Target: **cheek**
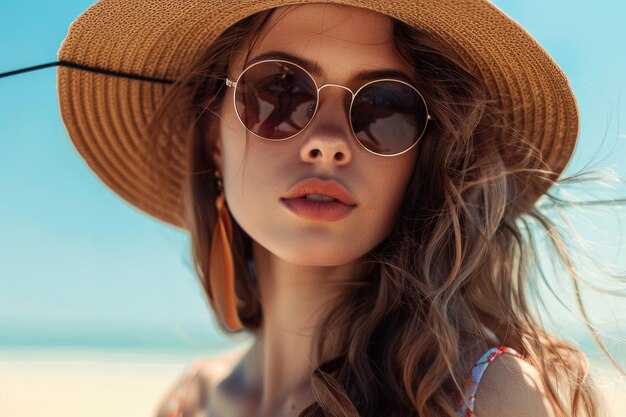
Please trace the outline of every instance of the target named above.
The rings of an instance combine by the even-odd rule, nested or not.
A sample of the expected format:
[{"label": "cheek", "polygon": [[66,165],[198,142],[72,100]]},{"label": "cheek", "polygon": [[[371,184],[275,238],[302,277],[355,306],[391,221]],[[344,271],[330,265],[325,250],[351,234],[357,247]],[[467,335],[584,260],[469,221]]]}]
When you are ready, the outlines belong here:
[{"label": "cheek", "polygon": [[246,143],[246,135],[247,131],[238,119],[235,113],[231,94],[227,94],[222,104],[220,113],[219,126],[216,132],[220,150],[220,154],[222,173],[224,179],[224,183],[232,183],[236,174],[238,167],[244,166],[244,162]]},{"label": "cheek", "polygon": [[415,166],[416,156],[416,152],[409,152],[406,154],[385,160],[382,166],[377,170],[378,174],[375,179],[375,185],[374,187],[377,191],[371,204],[377,212],[377,218],[380,218],[381,227],[389,231],[400,209],[405,196],[407,187],[412,175]]},{"label": "cheek", "polygon": [[349,238],[348,246],[354,249],[354,255],[365,254],[385,240],[390,234],[394,224],[397,219],[415,166],[416,153],[408,153],[400,156],[383,160],[373,160],[363,166],[371,167],[369,184],[364,194],[367,199],[362,212],[351,227],[352,234]]},{"label": "cheek", "polygon": [[267,213],[274,208],[267,205],[280,190],[275,186],[277,174],[271,170],[276,161],[275,151],[261,140],[248,133],[246,129],[235,124],[233,128],[225,127],[222,131],[222,172],[225,196],[230,212],[246,232],[252,236],[256,235],[255,231],[267,222]]}]

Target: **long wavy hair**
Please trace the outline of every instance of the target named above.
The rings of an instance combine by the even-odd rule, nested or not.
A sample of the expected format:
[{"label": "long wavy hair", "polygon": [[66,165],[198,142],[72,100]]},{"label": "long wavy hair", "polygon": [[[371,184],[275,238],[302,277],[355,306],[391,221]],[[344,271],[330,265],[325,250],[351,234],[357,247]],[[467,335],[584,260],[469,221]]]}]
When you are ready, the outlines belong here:
[{"label": "long wavy hair", "polygon": [[[540,153],[523,134],[512,129],[505,116],[488,96],[485,84],[447,47],[429,34],[395,20],[395,44],[402,57],[412,65],[435,120],[422,139],[410,185],[389,237],[368,253],[368,278],[363,284],[346,290],[343,300],[328,312],[315,331],[318,366],[310,377],[315,400],[299,416],[390,416],[455,417],[454,399],[463,392],[470,367],[485,347],[505,345],[516,349],[539,371],[556,416],[599,416],[602,403],[588,371],[589,362],[581,350],[547,332],[527,294],[544,274],[537,256],[536,233],[543,227],[558,258],[563,264],[577,295],[583,280],[574,267],[571,253],[556,224],[541,209],[566,203],[548,192],[540,201],[546,204],[530,204],[524,196],[533,177],[556,178],[543,163]],[[190,235],[194,269],[211,308],[217,309],[208,284],[212,232],[216,221],[214,175],[215,127],[219,121],[219,110],[226,93],[224,85],[234,53],[247,50],[246,61],[273,11],[266,11],[247,18],[232,26],[204,51],[167,92],[150,125],[149,132],[156,144],[162,124],[167,118],[169,125],[187,135],[189,174],[185,181],[186,225]],[[246,330],[254,334],[264,319],[252,262],[251,239],[233,219],[236,293],[243,302],[238,312]],[[335,358],[322,364],[322,353],[332,337],[341,350]],[[616,367],[623,371],[593,330],[592,336]],[[579,297],[576,301],[589,329],[593,329]],[[512,145],[518,148],[516,158],[505,158]],[[222,323],[218,323],[223,333],[231,333]],[[572,177],[560,179],[556,183],[572,181]],[[329,329],[343,329],[331,334]]]}]

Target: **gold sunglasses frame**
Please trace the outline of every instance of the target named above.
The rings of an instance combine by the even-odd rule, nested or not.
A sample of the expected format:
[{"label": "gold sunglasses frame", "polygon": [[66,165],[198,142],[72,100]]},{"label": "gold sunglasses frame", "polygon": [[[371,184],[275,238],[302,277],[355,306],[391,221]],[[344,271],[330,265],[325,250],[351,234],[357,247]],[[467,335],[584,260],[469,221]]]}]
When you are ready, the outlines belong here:
[{"label": "gold sunglasses frame", "polygon": [[[287,140],[292,138],[306,129],[314,118],[320,105],[320,89],[330,86],[342,88],[350,92],[352,97],[348,111],[349,124],[354,138],[360,146],[369,152],[376,155],[386,157],[392,157],[401,155],[409,151],[418,144],[426,131],[428,126],[428,122],[433,119],[428,110],[427,102],[421,93],[412,85],[404,81],[390,78],[385,78],[373,80],[366,83],[360,87],[354,92],[349,88],[340,84],[328,83],[318,87],[318,85],[311,73],[301,66],[290,61],[278,59],[269,59],[256,62],[246,67],[234,81],[227,78],[225,81],[226,87],[233,87],[233,106],[238,119],[247,130],[254,135],[262,139],[275,142]],[[289,137],[278,139],[272,139],[261,136],[257,134],[248,128],[240,117],[237,107],[236,88],[242,76],[251,68],[257,65],[268,62],[277,62],[295,66],[304,72],[312,80],[316,90],[316,97],[315,110],[307,123],[298,131]],[[391,81],[401,83],[411,88],[416,92],[423,102],[426,113],[426,120],[422,131],[416,141],[408,148],[401,152],[393,154],[381,154],[373,151],[365,146],[359,139],[354,131],[351,115],[351,112],[355,97],[361,90],[370,85],[381,81]]]}]

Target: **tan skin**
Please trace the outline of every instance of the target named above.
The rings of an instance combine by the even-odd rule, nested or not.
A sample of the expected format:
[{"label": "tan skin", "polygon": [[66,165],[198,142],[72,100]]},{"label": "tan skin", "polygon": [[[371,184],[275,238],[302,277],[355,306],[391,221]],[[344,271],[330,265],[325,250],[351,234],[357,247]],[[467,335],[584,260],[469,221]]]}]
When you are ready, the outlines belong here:
[{"label": "tan skin", "polygon": [[[208,416],[294,417],[315,400],[309,387],[314,364],[312,330],[319,321],[326,305],[331,305],[342,289],[341,283],[360,279],[359,263],[367,252],[387,236],[414,167],[418,147],[392,159],[374,155],[360,146],[351,133],[345,100],[349,93],[341,88],[326,88],[321,91],[320,108],[311,124],[292,139],[278,142],[266,141],[247,133],[234,112],[232,90],[228,91],[222,107],[218,151],[214,157],[223,175],[226,199],[233,216],[252,239],[258,279],[264,310],[264,321],[250,348],[234,352],[224,357],[208,359],[200,374],[210,382]],[[344,85],[355,91],[361,85],[353,80],[353,74],[361,70],[392,69],[412,74],[411,67],[401,59],[392,42],[392,20],[382,14],[344,6],[311,4],[295,8],[278,8],[263,32],[262,40],[249,59],[267,51],[281,51],[311,60],[322,67],[324,74],[314,75],[318,84],[332,83]],[[483,378],[475,410],[481,416],[549,416],[535,370],[523,361],[505,355],[490,367]],[[359,205],[346,219],[330,222],[305,220],[288,211],[278,200],[294,183],[311,176],[336,179],[349,189]],[[464,353],[463,361],[469,370],[476,359],[490,346],[478,342]],[[234,80],[243,69],[243,53],[234,58],[230,76]],[[195,385],[187,402],[192,404],[199,393]],[[519,381],[519,388],[511,385],[513,380]],[[332,358],[330,350],[323,360]],[[506,410],[500,405],[506,400]]]},{"label": "tan skin", "polygon": [[[323,88],[321,92],[320,107],[311,124],[292,139],[278,142],[266,141],[247,133],[234,112],[232,92],[227,95],[222,108],[220,132],[220,154],[215,156],[223,174],[226,199],[233,216],[252,238],[259,285],[264,308],[264,323],[251,348],[237,368],[235,377],[246,393],[245,407],[256,416],[293,416],[314,401],[309,386],[313,369],[312,330],[320,319],[323,305],[333,303],[333,298],[342,291],[341,282],[359,278],[359,261],[388,235],[415,163],[418,147],[392,158],[375,155],[360,146],[351,132],[345,100],[350,94],[342,88]],[[353,75],[360,70],[395,69],[412,75],[412,69],[401,58],[393,45],[392,20],[381,14],[348,7],[324,5],[307,5],[297,8],[277,10],[266,26],[269,30],[250,58],[268,51],[285,52],[317,62],[326,73],[315,76],[318,84],[333,83],[347,86],[355,91],[365,81],[353,82]],[[286,209],[279,200],[299,180],[312,177],[335,178],[352,192],[358,205],[347,218],[331,222],[304,220]],[[243,54],[234,60],[230,78],[236,78],[243,68]],[[247,155],[243,152],[247,140]]]}]

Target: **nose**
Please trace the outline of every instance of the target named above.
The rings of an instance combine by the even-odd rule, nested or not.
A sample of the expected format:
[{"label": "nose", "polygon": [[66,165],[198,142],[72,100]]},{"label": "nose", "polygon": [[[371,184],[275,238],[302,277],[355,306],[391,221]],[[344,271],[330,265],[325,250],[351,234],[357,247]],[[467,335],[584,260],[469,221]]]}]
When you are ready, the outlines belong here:
[{"label": "nose", "polygon": [[316,133],[316,137],[308,139],[302,147],[300,151],[301,158],[304,162],[317,163],[324,165],[333,165],[342,166],[348,164],[351,159],[351,152],[346,143],[345,139],[340,137],[346,134],[341,130],[329,126],[321,132]]},{"label": "nose", "polygon": [[333,97],[327,96],[327,100],[321,100],[316,114],[307,129],[307,138],[300,150],[301,161],[315,163],[332,168],[332,166],[343,166],[351,162],[352,151],[349,143],[353,134],[349,125],[349,117],[347,113],[349,101],[345,99],[345,95],[350,95],[345,91],[335,91]]}]

